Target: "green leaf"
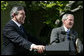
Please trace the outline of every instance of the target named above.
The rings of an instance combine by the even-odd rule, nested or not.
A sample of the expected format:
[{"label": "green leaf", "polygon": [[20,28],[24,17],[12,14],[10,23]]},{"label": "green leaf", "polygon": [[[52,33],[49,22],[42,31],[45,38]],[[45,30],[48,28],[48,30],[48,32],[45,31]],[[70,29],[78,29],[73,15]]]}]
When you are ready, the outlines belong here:
[{"label": "green leaf", "polygon": [[56,5],[56,3],[50,3],[52,4],[47,4],[47,6],[46,7],[52,8],[51,7]]}]

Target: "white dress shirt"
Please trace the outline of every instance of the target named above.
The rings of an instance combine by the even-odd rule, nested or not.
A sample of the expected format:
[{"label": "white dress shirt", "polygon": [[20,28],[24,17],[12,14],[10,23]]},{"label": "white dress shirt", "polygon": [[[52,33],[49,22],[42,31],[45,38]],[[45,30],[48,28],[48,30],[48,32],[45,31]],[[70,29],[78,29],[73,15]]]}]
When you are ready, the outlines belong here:
[{"label": "white dress shirt", "polygon": [[12,19],[12,21],[19,27],[22,25],[16,21]]},{"label": "white dress shirt", "polygon": [[[19,27],[22,25],[16,21],[12,19],[12,21]],[[30,51],[32,51],[32,48],[35,47],[35,44],[32,44],[30,47]]]},{"label": "white dress shirt", "polygon": [[67,31],[68,29],[69,31],[71,30],[66,28],[63,24],[63,26],[66,33]]}]

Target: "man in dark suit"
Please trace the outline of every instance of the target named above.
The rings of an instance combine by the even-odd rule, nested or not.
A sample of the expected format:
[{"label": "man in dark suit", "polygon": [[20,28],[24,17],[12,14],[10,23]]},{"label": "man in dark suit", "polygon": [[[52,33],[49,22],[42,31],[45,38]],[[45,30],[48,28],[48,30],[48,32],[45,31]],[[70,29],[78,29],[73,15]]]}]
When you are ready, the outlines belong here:
[{"label": "man in dark suit", "polygon": [[[69,41],[69,46],[70,56],[72,54],[73,55],[77,53],[78,52],[79,53],[83,51],[82,47],[83,48],[82,42],[81,44],[81,41],[77,41],[80,39],[76,37],[78,37],[78,36],[77,32],[72,30],[73,29],[71,29],[74,23],[74,15],[72,14],[64,14],[62,18],[62,21],[63,25],[62,26],[58,28],[54,28],[51,33],[50,42],[50,44],[51,42],[53,46],[54,43],[59,43],[64,41],[67,40]],[[77,45],[78,44],[80,45]],[[80,47],[79,48],[79,46],[80,46]]]},{"label": "man in dark suit", "polygon": [[28,54],[29,51],[33,50],[33,49],[38,51],[38,53],[43,53],[43,52],[45,48],[46,47],[42,45],[38,45],[36,42],[36,41],[33,40],[31,36],[27,34],[27,33],[24,29],[22,25],[23,23],[24,25],[25,16],[26,18],[24,8],[20,6],[16,6],[14,7],[13,7],[10,13],[11,19],[5,26],[3,30],[3,38],[2,47],[1,54],[4,55],[23,55]]}]

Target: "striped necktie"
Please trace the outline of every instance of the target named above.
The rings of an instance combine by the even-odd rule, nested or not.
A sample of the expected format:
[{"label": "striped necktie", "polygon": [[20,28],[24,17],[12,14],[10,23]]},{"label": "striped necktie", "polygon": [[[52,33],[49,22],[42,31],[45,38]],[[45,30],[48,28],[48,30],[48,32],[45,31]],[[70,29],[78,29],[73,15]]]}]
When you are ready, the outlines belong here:
[{"label": "striped necktie", "polygon": [[22,25],[19,27],[21,32],[24,33],[24,30]]},{"label": "striped necktie", "polygon": [[67,30],[67,39],[70,40],[70,30]]}]

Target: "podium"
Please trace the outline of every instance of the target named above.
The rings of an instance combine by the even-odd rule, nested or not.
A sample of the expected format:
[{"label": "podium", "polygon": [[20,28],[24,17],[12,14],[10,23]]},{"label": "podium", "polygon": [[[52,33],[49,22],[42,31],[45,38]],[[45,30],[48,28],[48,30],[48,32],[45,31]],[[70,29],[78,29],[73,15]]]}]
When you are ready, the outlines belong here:
[{"label": "podium", "polygon": [[49,55],[69,55],[69,41],[67,40],[59,43],[55,43],[55,42],[50,45],[46,45],[46,54]]}]

